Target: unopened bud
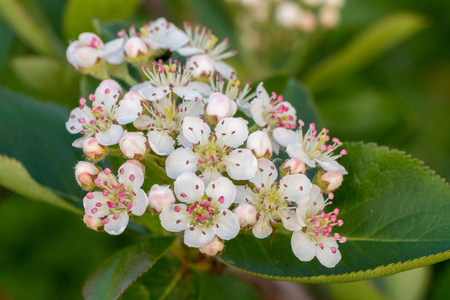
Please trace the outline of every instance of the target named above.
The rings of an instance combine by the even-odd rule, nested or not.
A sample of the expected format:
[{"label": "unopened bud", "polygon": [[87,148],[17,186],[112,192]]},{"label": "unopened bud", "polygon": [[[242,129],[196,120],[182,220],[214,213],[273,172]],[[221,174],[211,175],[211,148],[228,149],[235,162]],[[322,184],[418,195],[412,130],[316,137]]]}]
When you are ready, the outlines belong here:
[{"label": "unopened bud", "polygon": [[67,61],[75,67],[83,72],[89,73],[93,75],[98,74],[104,74],[106,70],[103,61],[104,61],[102,57],[103,43],[100,38],[96,35],[92,33],[87,32],[79,35],[78,40],[71,43],[67,49],[66,53]]},{"label": "unopened bud", "polygon": [[95,137],[91,137],[84,139],[82,143],[82,147],[83,151],[87,158],[93,161],[99,161],[103,159],[107,154],[107,147],[100,144],[99,143]]},{"label": "unopened bud", "polygon": [[160,185],[156,184],[154,185],[153,185],[149,193],[148,192],[149,206],[150,208],[159,213],[160,213],[165,206],[170,205],[175,203],[175,198],[173,192],[168,185]]},{"label": "unopened bud", "polygon": [[244,204],[239,204],[233,211],[236,216],[237,216],[241,227],[250,227],[257,223],[257,212],[254,206],[251,205],[246,203],[242,203]]},{"label": "unopened bud", "polygon": [[208,77],[214,75],[215,71],[215,67],[213,61],[207,56],[209,55],[195,55],[190,58],[188,62],[188,68],[192,68],[192,76],[197,79],[204,77],[202,78]]},{"label": "unopened bud", "polygon": [[270,156],[271,158],[273,152],[272,143],[266,131],[255,131],[248,136],[246,147],[249,150],[254,154],[256,158],[265,158],[270,159]]},{"label": "unopened bud", "polygon": [[334,172],[329,172],[324,170],[320,170],[316,175],[313,180],[313,183],[317,185],[326,193],[332,193],[338,189],[341,185],[343,181],[343,177],[342,173],[338,171]]},{"label": "unopened bud", "polygon": [[302,11],[300,7],[297,3],[287,1],[281,3],[277,5],[275,12],[275,19],[277,23],[286,28],[298,28],[301,16],[302,16]]},{"label": "unopened bud", "polygon": [[95,185],[94,181],[97,177],[98,174],[102,171],[100,167],[92,163],[83,161],[79,161],[75,168],[75,174],[77,183],[79,184],[82,189],[89,191],[93,189],[96,185]]},{"label": "unopened bud", "polygon": [[213,240],[207,244],[199,248],[200,252],[201,252],[207,256],[214,256],[218,254],[221,254],[224,248],[224,243],[219,237],[215,236]]},{"label": "unopened bud", "polygon": [[125,131],[123,136],[119,141],[119,145],[123,155],[128,158],[135,159],[140,159],[144,158],[147,154],[150,148],[150,146],[147,139],[142,132],[129,132]]},{"label": "unopened bud", "polygon": [[104,225],[101,218],[98,218],[90,216],[86,214],[85,213],[83,220],[86,225],[91,229],[97,231],[103,231],[104,229]]},{"label": "unopened bud", "polygon": [[320,9],[319,16],[319,20],[322,26],[328,28],[330,28],[334,27],[338,24],[340,17],[339,10],[337,7],[329,6],[325,6]]},{"label": "unopened bud", "polygon": [[128,160],[124,163],[130,163],[135,165],[141,169],[144,174],[145,174],[145,167],[142,163],[137,160]]},{"label": "unopened bud", "polygon": [[126,43],[124,49],[124,54],[127,60],[132,63],[139,62],[146,62],[150,54],[150,49],[145,40],[139,37],[134,36],[134,37],[129,38]]},{"label": "unopened bud", "polygon": [[214,124],[227,117],[231,117],[235,114],[237,109],[237,105],[234,101],[229,99],[226,95],[216,92],[210,95],[206,104],[205,109],[206,116],[208,120]]},{"label": "unopened bud", "polygon": [[282,165],[281,170],[283,176],[289,174],[305,174],[306,170],[306,169],[305,165],[303,161],[297,158],[293,158],[285,161],[286,162]]}]

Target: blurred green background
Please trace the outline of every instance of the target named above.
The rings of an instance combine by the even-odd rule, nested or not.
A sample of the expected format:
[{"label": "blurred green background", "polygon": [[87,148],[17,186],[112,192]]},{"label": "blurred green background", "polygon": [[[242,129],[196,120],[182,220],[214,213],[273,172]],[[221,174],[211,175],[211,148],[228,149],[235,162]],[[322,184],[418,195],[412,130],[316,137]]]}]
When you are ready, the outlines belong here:
[{"label": "blurred green background", "polygon": [[[84,30],[93,30],[99,26],[121,28],[119,24],[111,25],[117,19],[123,24],[141,24],[148,20],[163,17],[181,27],[184,20],[209,26],[219,38],[230,38],[232,48],[239,50],[240,54],[231,60],[241,78],[256,82],[273,73],[293,74],[310,89],[325,127],[329,128],[332,135],[344,141],[357,141],[374,142],[404,151],[421,160],[442,176],[448,178],[450,171],[450,127],[447,122],[450,110],[450,2],[439,0],[420,1],[348,0],[342,11],[342,21],[338,27],[310,38],[288,33],[288,39],[299,42],[278,51],[289,55],[279,55],[275,46],[270,55],[257,59],[238,42],[242,23],[234,17],[237,7],[215,0],[124,1],[88,0],[0,0],[0,85],[44,102],[52,102],[70,109],[75,106],[80,95],[80,76],[65,60],[65,47]],[[65,211],[25,199],[2,188],[0,197],[0,299],[80,299],[82,283],[100,263],[116,251],[139,238],[131,229],[118,237],[90,231],[84,225],[80,217]],[[271,284],[274,290],[279,289],[279,293],[263,292],[264,280],[245,277],[249,287],[237,285],[230,297],[289,299],[289,291],[302,292],[305,299],[359,299],[363,293],[366,299],[444,299],[449,294],[450,264],[445,262],[433,266],[367,282],[327,285]],[[404,14],[415,17],[421,25],[385,49],[363,59],[356,55],[376,49],[377,44],[369,44],[361,51],[349,56],[347,63],[319,79],[312,76],[328,60],[352,45],[357,37],[389,17]],[[397,29],[387,26],[378,38],[382,40]],[[37,116],[30,123],[44,121]],[[204,289],[202,298],[212,294]],[[101,22],[91,22],[91,17],[97,17]],[[289,62],[298,62],[299,56],[303,62],[297,65]],[[205,286],[215,286],[210,280]],[[273,38],[268,30],[267,40]],[[356,61],[356,67],[349,66]]]}]

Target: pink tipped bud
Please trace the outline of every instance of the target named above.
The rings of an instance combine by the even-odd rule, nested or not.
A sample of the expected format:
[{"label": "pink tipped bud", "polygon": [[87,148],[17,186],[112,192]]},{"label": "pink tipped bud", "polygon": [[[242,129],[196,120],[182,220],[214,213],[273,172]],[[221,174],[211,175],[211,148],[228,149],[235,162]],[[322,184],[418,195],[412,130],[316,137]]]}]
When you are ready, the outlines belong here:
[{"label": "pink tipped bud", "polygon": [[[313,180],[313,183],[317,185],[327,194],[332,193],[338,189],[341,185],[343,181],[343,177],[342,173],[338,171],[334,172],[329,172],[324,170],[320,170],[316,175]],[[331,198],[329,194],[329,198],[332,199],[332,196]]]},{"label": "pink tipped bud", "polygon": [[256,209],[252,205],[245,203],[241,204],[239,204],[233,211],[238,218],[241,227],[250,227],[256,224],[257,218],[257,213]]},{"label": "pink tipped bud", "polygon": [[225,95],[217,92],[213,92],[209,97],[205,107],[205,112],[207,120],[213,124],[215,124],[224,118],[233,116],[236,113],[237,107],[236,103],[232,100],[231,100]]},{"label": "pink tipped bud", "polygon": [[283,175],[292,174],[305,174],[306,170],[306,169],[305,165],[303,161],[297,158],[293,158],[285,161],[286,162],[282,165],[281,170]]},{"label": "pink tipped bud", "polygon": [[224,243],[219,237],[215,236],[212,241],[205,245],[199,248],[200,252],[207,256],[213,256],[219,254],[221,254],[224,248]]},{"label": "pink tipped bud", "polygon": [[102,231],[104,230],[104,226],[103,222],[101,218],[96,218],[89,215],[85,214],[83,220],[86,225],[91,229],[97,231]]},{"label": "pink tipped bud", "polygon": [[67,49],[66,56],[69,62],[78,69],[88,69],[92,68],[96,66],[98,62],[102,60],[102,54],[101,50],[103,47],[103,43],[100,38],[96,35],[92,33],[81,33],[77,41],[71,43]]},{"label": "pink tipped bud", "polygon": [[249,150],[254,154],[256,158],[265,158],[270,159],[272,155],[273,152],[272,143],[266,131],[255,131],[248,136],[246,147]]},{"label": "pink tipped bud", "polygon": [[150,49],[145,40],[139,37],[135,36],[130,38],[129,38],[125,44],[124,49],[124,54],[127,59],[131,62],[140,61],[146,61],[148,57],[150,54]]},{"label": "pink tipped bud", "polygon": [[197,79],[208,77],[214,75],[215,72],[215,68],[214,63],[208,56],[209,55],[195,55],[190,58],[187,64],[187,68],[192,68],[192,76]]},{"label": "pink tipped bud", "polygon": [[[149,207],[155,211],[159,213],[160,213],[165,206],[170,205],[175,203],[175,198],[173,192],[168,185],[160,185],[154,184],[148,194],[149,203]],[[178,205],[175,209],[178,207],[178,212],[180,208]]]},{"label": "pink tipped bud", "polygon": [[133,159],[140,159],[144,158],[147,154],[150,148],[150,146],[147,139],[142,132],[129,132],[125,131],[123,136],[119,141],[119,145],[123,155],[128,158]]},{"label": "pink tipped bud", "polygon": [[94,164],[89,162],[81,161],[76,165],[75,170],[75,174],[77,183],[79,184],[81,188],[88,191],[92,190],[96,186],[95,182],[94,182],[98,175],[101,171],[100,167]]},{"label": "pink tipped bud", "polygon": [[87,158],[93,161],[99,161],[106,157],[107,153],[107,147],[100,145],[96,138],[92,137],[91,137],[84,139],[82,143],[82,147],[83,151]]}]

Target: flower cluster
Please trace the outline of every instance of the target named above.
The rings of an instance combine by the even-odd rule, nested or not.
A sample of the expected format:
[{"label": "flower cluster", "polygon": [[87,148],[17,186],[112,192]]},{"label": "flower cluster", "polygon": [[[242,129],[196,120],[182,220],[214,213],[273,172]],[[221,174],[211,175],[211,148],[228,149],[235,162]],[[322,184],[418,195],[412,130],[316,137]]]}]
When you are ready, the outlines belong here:
[{"label": "flower cluster", "polygon": [[[235,54],[228,49],[228,41],[220,41],[206,28],[185,24],[185,32],[163,19],[159,19],[139,29],[120,30],[117,39],[104,44],[94,33],[83,33],[67,50],[68,60],[81,71],[100,77],[108,73],[108,66],[129,63],[139,68],[147,80],[134,85],[127,91],[114,80],[105,78],[88,100],[80,98],[79,106],[72,111],[66,125],[68,132],[82,135],[72,145],[82,149],[88,161],[78,162],[75,170],[76,180],[87,193],[83,201],[85,212],[84,220],[88,227],[114,235],[122,234],[131,218],[145,213],[158,214],[163,228],[171,232],[184,232],[184,244],[197,248],[206,255],[215,255],[224,250],[224,242],[237,236],[240,231],[250,230],[255,237],[261,239],[268,237],[276,229],[292,232],[292,251],[301,261],[309,261],[316,257],[325,267],[334,267],[341,259],[338,242],[343,243],[347,239],[332,231],[335,226],[342,226],[343,221],[338,219],[339,209],[328,210],[335,191],[341,184],[346,171],[336,160],[347,152],[337,150],[342,144],[337,138],[330,138],[326,129],[318,131],[312,123],[304,134],[304,121],[297,119],[297,110],[279,94],[268,93],[261,82],[252,93],[250,81],[243,85],[231,67],[223,60]],[[117,169],[117,177],[110,168],[102,168],[100,162],[109,155],[122,157],[127,161]],[[187,57],[186,63],[161,56],[175,51]],[[279,169],[272,163],[275,154],[282,158],[285,152],[286,159]],[[157,171],[162,176],[148,176]],[[152,182],[144,182],[152,177]]]}]

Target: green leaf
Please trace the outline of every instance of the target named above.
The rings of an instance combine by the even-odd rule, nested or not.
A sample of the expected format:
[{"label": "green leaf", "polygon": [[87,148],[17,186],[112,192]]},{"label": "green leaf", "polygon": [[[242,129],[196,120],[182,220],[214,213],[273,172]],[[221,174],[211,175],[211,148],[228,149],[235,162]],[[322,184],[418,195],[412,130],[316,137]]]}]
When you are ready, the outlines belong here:
[{"label": "green leaf", "polygon": [[48,189],[37,183],[30,175],[22,164],[17,160],[0,155],[0,185],[18,194],[33,200],[44,202],[73,212],[81,214],[81,211],[56,195]]},{"label": "green leaf", "polygon": [[[11,92],[0,87],[0,119],[2,123],[0,130],[0,153],[19,160],[38,183],[51,188],[55,193],[64,198],[73,198],[81,202],[82,191],[75,181],[73,168],[81,158],[81,151],[71,146],[76,137],[68,133],[65,127],[65,123],[69,116],[69,111],[55,105],[36,102],[29,98],[16,93]],[[22,189],[27,189],[27,185],[22,185]]]},{"label": "green leaf", "polygon": [[375,278],[386,276],[407,270],[433,264],[450,258],[450,218],[448,218],[450,193],[450,189],[448,185],[420,162],[404,155],[400,152],[371,144],[365,145],[358,143],[343,145],[349,154],[340,159],[340,163],[347,168],[349,174],[345,176],[343,185],[335,194],[332,209],[337,206],[340,210],[339,217],[344,221],[344,225],[335,231],[348,238],[348,242],[339,246],[343,260],[334,268],[325,268],[315,259],[307,263],[299,261],[293,254],[290,243],[291,234],[276,234],[272,245],[270,238],[262,240],[254,238],[251,234],[241,235],[227,243],[226,250],[221,258],[226,264],[253,274],[274,279],[316,283],[331,282],[345,282]]},{"label": "green leaf", "polygon": [[107,299],[117,299],[127,288],[127,287],[156,263],[175,239],[172,237],[151,237],[146,240],[121,250],[105,261],[88,279],[83,288],[83,297],[88,300]]},{"label": "green leaf", "polygon": [[136,10],[142,1],[140,0],[130,0],[126,1],[118,0],[69,0],[66,6],[63,21],[64,19],[63,28],[64,34],[67,39],[76,39],[81,32],[93,32],[94,28],[91,19],[96,18],[102,21],[112,21],[118,19],[126,19]]},{"label": "green leaf", "polygon": [[76,104],[76,98],[78,95],[78,89],[77,87],[80,77],[79,73],[71,66],[56,59],[50,58],[43,56],[20,56],[12,59],[11,64],[13,69],[17,76],[24,83],[30,87],[44,94],[58,96],[60,104],[65,104],[72,106]]},{"label": "green leaf", "polygon": [[0,19],[0,39],[2,42],[2,47],[0,47],[0,74],[1,74],[6,64],[7,59],[9,55],[10,50],[13,39],[13,33],[11,29],[6,26],[4,22]]},{"label": "green leaf", "polygon": [[324,60],[323,62],[313,69],[305,79],[305,84],[315,92],[326,89],[340,78],[347,76],[360,70],[372,62],[378,57],[413,35],[426,27],[426,21],[421,15],[410,13],[401,12],[389,16],[377,22],[362,32],[351,41],[342,49]]}]

